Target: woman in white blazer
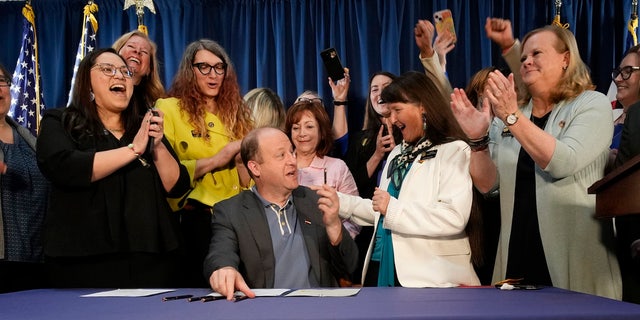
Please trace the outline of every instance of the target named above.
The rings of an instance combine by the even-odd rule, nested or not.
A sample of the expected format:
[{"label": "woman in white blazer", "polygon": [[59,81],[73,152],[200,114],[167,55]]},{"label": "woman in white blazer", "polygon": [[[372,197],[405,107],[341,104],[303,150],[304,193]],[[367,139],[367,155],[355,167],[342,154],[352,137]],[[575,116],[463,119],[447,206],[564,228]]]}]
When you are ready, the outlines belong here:
[{"label": "woman in white blazer", "polygon": [[469,239],[465,231],[472,209],[472,181],[469,173],[470,151],[466,136],[454,118],[447,99],[432,76],[416,72],[409,72],[397,78],[383,90],[382,98],[389,106],[394,130],[402,130],[403,143],[395,147],[387,159],[379,186],[370,200],[340,193],[340,215],[362,225],[375,226],[375,231],[368,250],[363,271],[362,283],[366,286],[443,287],[480,284],[472,265]]}]

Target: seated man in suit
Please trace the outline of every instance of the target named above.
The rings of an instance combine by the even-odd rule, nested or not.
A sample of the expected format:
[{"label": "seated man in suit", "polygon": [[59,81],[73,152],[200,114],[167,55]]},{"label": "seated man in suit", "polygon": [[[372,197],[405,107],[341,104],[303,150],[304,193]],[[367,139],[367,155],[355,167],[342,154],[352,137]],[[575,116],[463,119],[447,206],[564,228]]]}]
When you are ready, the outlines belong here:
[{"label": "seated man in suit", "polygon": [[240,151],[242,159],[255,183],[254,187],[215,205],[212,221],[212,236],[209,252],[204,263],[204,271],[213,290],[232,300],[234,291],[238,289],[250,297],[256,296],[249,288],[301,288],[338,286],[337,279],[351,274],[356,269],[358,250],[355,243],[344,228],[338,215],[339,201],[328,185],[322,185],[317,192],[298,185],[296,159],[290,139],[280,130],[273,128],[260,128],[249,133],[243,140]]}]

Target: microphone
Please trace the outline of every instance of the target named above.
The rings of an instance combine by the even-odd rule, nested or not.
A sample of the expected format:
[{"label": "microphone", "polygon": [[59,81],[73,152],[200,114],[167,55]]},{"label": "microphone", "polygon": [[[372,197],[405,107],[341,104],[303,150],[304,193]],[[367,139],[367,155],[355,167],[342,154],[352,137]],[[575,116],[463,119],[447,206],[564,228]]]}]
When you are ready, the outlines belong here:
[{"label": "microphone", "polygon": [[[154,137],[150,136],[149,139],[147,148],[147,152],[152,156],[154,145],[155,140]],[[159,116],[158,112],[152,109],[151,111],[153,116]],[[157,124],[157,122],[152,122],[149,124],[154,125],[152,124]]]}]

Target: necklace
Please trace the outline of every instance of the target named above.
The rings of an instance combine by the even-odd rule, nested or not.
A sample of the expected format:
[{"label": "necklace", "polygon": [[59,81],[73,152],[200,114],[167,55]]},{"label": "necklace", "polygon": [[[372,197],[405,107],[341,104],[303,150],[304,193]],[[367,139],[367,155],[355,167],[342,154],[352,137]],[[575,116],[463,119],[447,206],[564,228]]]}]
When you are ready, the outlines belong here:
[{"label": "necklace", "polygon": [[124,129],[115,129],[107,128],[108,131],[113,132],[124,132]]}]

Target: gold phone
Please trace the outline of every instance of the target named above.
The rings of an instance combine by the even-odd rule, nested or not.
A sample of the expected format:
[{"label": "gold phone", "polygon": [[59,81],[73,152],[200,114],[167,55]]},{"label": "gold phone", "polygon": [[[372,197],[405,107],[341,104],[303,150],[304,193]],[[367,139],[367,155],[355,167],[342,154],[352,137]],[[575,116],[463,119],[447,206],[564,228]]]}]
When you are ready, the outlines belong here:
[{"label": "gold phone", "polygon": [[438,34],[450,33],[453,37],[454,44],[457,40],[454,23],[451,12],[448,8],[444,10],[438,11],[433,14],[436,30]]}]

